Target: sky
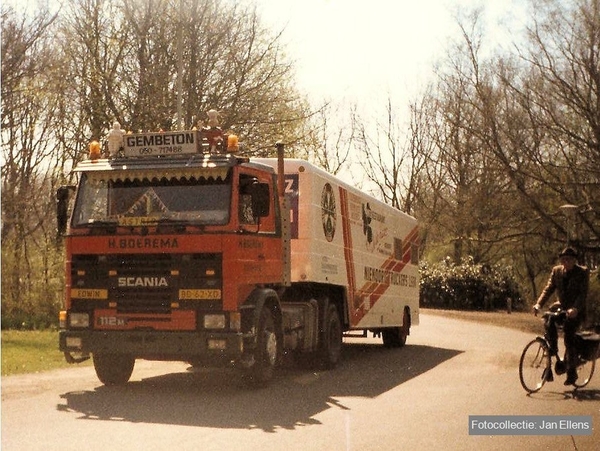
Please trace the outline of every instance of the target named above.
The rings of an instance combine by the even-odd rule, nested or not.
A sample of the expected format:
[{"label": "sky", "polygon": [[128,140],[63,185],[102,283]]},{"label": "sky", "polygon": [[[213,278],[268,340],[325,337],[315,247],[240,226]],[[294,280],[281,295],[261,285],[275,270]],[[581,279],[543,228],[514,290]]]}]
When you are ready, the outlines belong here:
[{"label": "sky", "polygon": [[[434,63],[443,56],[450,36],[457,33],[455,13],[477,5],[485,5],[488,21],[487,27],[493,34],[498,22],[514,20],[514,12],[526,2],[521,0],[275,0],[256,0],[263,20],[275,30],[285,29],[283,39],[287,44],[290,58],[296,62],[297,80],[300,88],[315,99],[358,101],[362,102],[388,95],[406,97],[423,87],[432,75]],[[496,36],[505,40],[508,36]]]},{"label": "sky", "polygon": [[[251,3],[256,2],[260,14],[265,24],[275,32],[284,29],[283,38],[290,58],[295,64],[298,87],[317,103],[326,101],[367,103],[372,100],[385,101],[389,94],[406,100],[431,80],[434,65],[446,52],[449,37],[457,33],[456,14],[478,6],[484,6],[488,20],[486,27],[493,34],[499,21],[512,21],[523,10],[526,0],[245,0]],[[8,4],[33,7],[34,2],[26,0],[2,0]],[[62,0],[40,0],[57,7]],[[505,34],[497,39],[509,40]],[[234,2],[241,0],[224,0]]]},{"label": "sky", "polygon": [[[295,63],[297,86],[316,107],[326,101],[338,106],[343,117],[348,105],[356,105],[360,115],[376,118],[382,115],[388,99],[392,100],[397,118],[408,117],[408,106],[434,77],[434,66],[447,54],[449,39],[458,34],[457,15],[464,14],[472,8],[483,6],[485,11],[484,28],[489,39],[508,46],[514,37],[504,32],[508,23],[512,28],[523,24],[525,0],[261,0],[256,0],[263,22],[274,30],[284,29],[283,40],[287,45],[288,55]],[[357,184],[366,190],[370,184],[357,163],[360,156],[352,154],[348,165],[337,175],[348,183]]]}]

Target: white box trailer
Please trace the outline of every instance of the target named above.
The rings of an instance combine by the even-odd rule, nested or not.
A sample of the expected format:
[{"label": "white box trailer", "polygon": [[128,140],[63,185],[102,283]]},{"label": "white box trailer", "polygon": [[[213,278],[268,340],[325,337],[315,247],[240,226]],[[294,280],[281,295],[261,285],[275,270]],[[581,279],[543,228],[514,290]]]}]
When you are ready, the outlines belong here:
[{"label": "white box trailer", "polygon": [[[411,326],[419,324],[419,282],[418,261],[419,247],[418,226],[415,218],[388,205],[346,183],[304,160],[285,159],[285,190],[291,205],[291,284],[319,284],[343,287],[345,301],[344,322],[347,330],[371,330],[377,334],[384,333],[384,341],[388,330],[394,338],[393,328],[402,328],[400,341],[404,342]],[[252,161],[268,165],[277,170],[277,159],[253,159]]]}]

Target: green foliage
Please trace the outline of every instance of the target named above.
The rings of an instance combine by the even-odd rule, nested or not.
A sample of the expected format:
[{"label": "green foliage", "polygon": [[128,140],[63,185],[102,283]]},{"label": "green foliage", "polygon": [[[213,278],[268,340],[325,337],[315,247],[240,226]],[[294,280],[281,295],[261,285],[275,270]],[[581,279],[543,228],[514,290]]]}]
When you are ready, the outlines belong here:
[{"label": "green foliage", "polygon": [[[4,330],[2,333],[2,376],[27,373],[46,371],[59,368],[64,368],[69,366],[63,355],[58,349],[58,332],[55,330],[33,331],[10,331]],[[84,363],[84,365],[89,365],[89,363]]]},{"label": "green foliage", "polygon": [[475,263],[469,258],[457,265],[448,260],[432,265],[425,263],[421,266],[421,279],[420,286],[421,306],[427,307],[474,310],[489,310],[507,309],[507,299],[512,299],[512,309],[519,310],[524,304],[519,287],[509,268]]},{"label": "green foliage", "polygon": [[18,257],[14,255],[14,247],[8,242],[2,249],[2,261],[1,326],[3,330],[10,329],[36,330],[58,326],[58,315],[64,298],[64,254],[52,246],[39,250],[24,258],[22,252],[17,253]]}]

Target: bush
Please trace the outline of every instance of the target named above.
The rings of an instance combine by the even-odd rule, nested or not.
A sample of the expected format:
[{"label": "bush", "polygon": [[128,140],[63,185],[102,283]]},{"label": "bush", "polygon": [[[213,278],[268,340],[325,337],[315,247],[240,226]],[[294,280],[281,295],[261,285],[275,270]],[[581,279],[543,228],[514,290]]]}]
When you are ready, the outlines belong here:
[{"label": "bush", "polygon": [[40,252],[36,252],[26,258],[15,258],[11,251],[10,244],[2,247],[2,281],[1,304],[1,326],[2,330],[11,329],[35,330],[58,327],[58,315],[64,298],[64,259],[62,251],[58,251],[47,247],[45,256]]},{"label": "bush", "polygon": [[470,258],[458,265],[454,264],[447,260],[437,264],[429,265],[425,262],[421,267],[421,279],[420,286],[421,306],[426,307],[472,310],[495,310],[507,308],[507,300],[511,298],[512,308],[516,310],[521,309],[524,304],[518,284],[511,273],[510,268],[480,264],[475,264]]}]

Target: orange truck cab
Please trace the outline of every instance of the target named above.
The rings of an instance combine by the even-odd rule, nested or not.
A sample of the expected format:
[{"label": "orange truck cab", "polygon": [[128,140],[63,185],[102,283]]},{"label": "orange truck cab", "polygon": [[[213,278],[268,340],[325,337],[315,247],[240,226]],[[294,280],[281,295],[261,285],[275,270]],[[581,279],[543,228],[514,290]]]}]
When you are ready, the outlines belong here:
[{"label": "orange truck cab", "polygon": [[328,368],[335,366],[341,355],[343,337],[370,332],[382,336],[385,346],[403,346],[412,324],[418,324],[418,228],[415,219],[361,192],[303,160],[282,160],[283,148],[279,145],[280,159],[253,160],[235,155],[238,137],[227,137],[215,147],[212,136],[203,130],[122,135],[117,151],[102,159],[96,142],[91,147],[90,158],[76,166],[79,180],[73,200],[71,187],[62,187],[57,194],[58,223],[66,243],[66,301],[60,316],[59,347],[69,362],[76,363],[92,357],[98,378],[106,385],[125,384],[131,376],[136,359],[185,361],[197,366],[236,365],[251,383],[267,383],[285,352]]}]

